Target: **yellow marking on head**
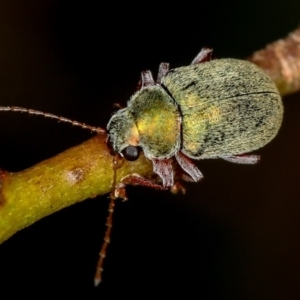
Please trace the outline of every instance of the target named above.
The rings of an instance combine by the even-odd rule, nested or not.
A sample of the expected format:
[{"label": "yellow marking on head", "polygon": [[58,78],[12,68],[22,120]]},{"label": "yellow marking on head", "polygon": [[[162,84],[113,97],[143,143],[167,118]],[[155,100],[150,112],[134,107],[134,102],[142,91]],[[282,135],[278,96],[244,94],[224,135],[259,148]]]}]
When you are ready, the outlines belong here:
[{"label": "yellow marking on head", "polygon": [[137,128],[134,123],[133,125],[128,132],[126,138],[127,143],[132,146],[138,146],[139,142],[139,133]]}]

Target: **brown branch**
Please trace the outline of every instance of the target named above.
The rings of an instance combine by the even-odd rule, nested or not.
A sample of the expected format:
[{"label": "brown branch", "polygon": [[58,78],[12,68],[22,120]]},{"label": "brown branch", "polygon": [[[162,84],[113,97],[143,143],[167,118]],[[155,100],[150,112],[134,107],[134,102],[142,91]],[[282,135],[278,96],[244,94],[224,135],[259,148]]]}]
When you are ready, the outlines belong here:
[{"label": "brown branch", "polygon": [[293,93],[299,91],[300,87],[300,28],[299,28],[292,32],[285,38],[272,43],[266,46],[266,48],[258,51],[254,52],[252,56],[247,59],[256,64],[268,73],[270,77],[274,80],[282,96]]}]

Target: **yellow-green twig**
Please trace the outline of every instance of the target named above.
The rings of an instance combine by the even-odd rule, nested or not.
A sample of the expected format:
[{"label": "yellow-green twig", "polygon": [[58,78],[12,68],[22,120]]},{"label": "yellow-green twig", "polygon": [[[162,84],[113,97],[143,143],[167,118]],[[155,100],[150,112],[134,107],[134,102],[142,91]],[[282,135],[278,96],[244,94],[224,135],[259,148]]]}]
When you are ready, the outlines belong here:
[{"label": "yellow-green twig", "polygon": [[[1,184],[0,225],[0,243],[7,239],[19,230],[32,224],[38,220],[59,210],[70,205],[98,195],[109,193],[112,188],[113,176],[113,159],[106,145],[106,135],[98,135],[79,145],[68,150],[54,157],[44,161],[26,170],[15,173],[1,172]],[[138,161],[132,162],[124,161],[124,164],[117,171],[117,181],[119,181],[125,176],[132,173],[137,173],[143,176],[152,175],[152,163],[147,161],[142,154]]]}]

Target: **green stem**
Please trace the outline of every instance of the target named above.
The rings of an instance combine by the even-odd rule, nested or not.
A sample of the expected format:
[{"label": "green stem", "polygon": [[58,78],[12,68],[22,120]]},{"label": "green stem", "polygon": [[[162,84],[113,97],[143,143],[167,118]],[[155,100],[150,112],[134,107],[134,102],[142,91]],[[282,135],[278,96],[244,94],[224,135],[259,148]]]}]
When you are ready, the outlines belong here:
[{"label": "green stem", "polygon": [[[111,192],[114,173],[113,163],[113,159],[106,144],[106,135],[98,135],[79,145],[68,150],[54,157],[44,161],[26,170],[15,173],[10,173],[2,171],[1,175],[2,181],[0,212],[0,243],[7,239],[19,230],[32,224],[38,220],[63,208],[73,204],[95,196],[105,194]],[[127,174],[137,173],[142,176],[148,176],[152,174],[152,163],[146,160],[143,154],[137,161],[133,162],[124,161],[124,163],[117,171],[117,183]]]}]

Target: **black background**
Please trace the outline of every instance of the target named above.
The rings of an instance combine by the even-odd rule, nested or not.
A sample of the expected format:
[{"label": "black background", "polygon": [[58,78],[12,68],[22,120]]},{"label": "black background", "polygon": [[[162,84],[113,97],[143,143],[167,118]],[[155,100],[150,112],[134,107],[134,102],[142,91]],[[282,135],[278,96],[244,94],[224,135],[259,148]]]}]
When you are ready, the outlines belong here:
[{"label": "black background", "polygon": [[[84,299],[107,299],[117,292],[122,297],[137,295],[141,300],[151,292],[159,297],[166,293],[170,296],[180,291],[185,292],[185,299],[299,299],[300,205],[299,159],[300,147],[300,94],[284,98],[285,114],[282,128],[275,140],[256,152],[262,155],[261,163],[254,166],[243,166],[217,160],[197,162],[206,179],[196,184],[187,184],[187,195],[181,196],[140,187],[128,188],[130,201],[117,203],[112,239],[105,264],[104,281],[99,288],[93,288],[93,275],[104,232],[108,198],[104,196],[82,202],[52,215],[21,231],[0,246],[0,277],[1,289],[10,288],[11,295],[19,291],[25,296],[64,291],[70,295],[84,291]],[[96,1],[12,0],[0,2],[0,105],[15,105],[42,110],[104,128],[114,102],[125,104],[135,89],[141,70],[150,69],[155,75],[160,61],[169,61],[172,67],[188,65],[203,45],[214,48],[214,56],[244,58],[269,43],[284,36],[299,25],[300,2],[293,0],[278,1],[264,0],[255,2],[247,0],[216,2],[165,4],[142,2],[134,6]],[[0,119],[0,167],[9,171],[19,171],[31,166],[91,137],[89,132],[51,120],[14,113],[2,113]]]}]

